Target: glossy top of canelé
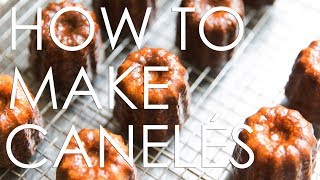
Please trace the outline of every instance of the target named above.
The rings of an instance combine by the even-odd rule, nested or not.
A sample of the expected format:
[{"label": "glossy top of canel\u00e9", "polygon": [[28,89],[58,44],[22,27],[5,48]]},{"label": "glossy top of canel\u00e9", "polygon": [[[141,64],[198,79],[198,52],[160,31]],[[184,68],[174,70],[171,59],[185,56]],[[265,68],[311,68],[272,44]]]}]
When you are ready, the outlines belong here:
[{"label": "glossy top of canel\u00e9", "polygon": [[[64,155],[57,170],[57,178],[62,179],[108,179],[112,180],[121,179],[129,179],[127,180],[135,179],[135,171],[123,158],[107,139],[105,139],[104,147],[105,153],[105,161],[104,168],[100,168],[99,153],[99,130],[84,129],[79,132],[79,136],[81,140],[93,166],[92,169],[88,167],[81,153],[80,154]],[[116,135],[112,133],[108,132],[111,137],[119,146],[124,152],[128,154],[128,149],[120,135]],[[68,145],[68,149],[73,149],[78,148],[77,142],[73,138]]]},{"label": "glossy top of canel\u00e9", "polygon": [[320,41],[313,41],[309,46],[309,47],[301,51],[297,59],[296,65],[294,66],[300,67],[304,74],[314,78],[320,85]]},{"label": "glossy top of canel\u00e9", "polygon": [[301,157],[309,157],[310,152],[316,151],[317,143],[313,133],[313,128],[311,124],[303,118],[301,114],[297,111],[288,109],[282,106],[278,106],[271,108],[262,108],[254,115],[248,118],[245,123],[253,129],[252,133],[243,130],[240,134],[240,139],[248,145],[255,153],[255,161],[263,161],[267,159],[272,159],[276,166],[286,162],[282,160],[297,160]]},{"label": "glossy top of canel\u00e9", "polygon": [[[89,26],[89,22],[84,15],[78,12],[72,11],[64,13],[57,19],[55,28],[55,32],[57,37],[62,44],[70,46],[75,46],[83,44],[89,35],[90,30]],[[46,42],[52,42],[51,44],[44,44],[44,46],[48,45],[55,46],[52,40],[50,34],[50,24],[53,17],[55,13],[62,9],[66,7],[78,7],[87,10],[82,4],[78,3],[74,3],[66,1],[57,3],[53,2],[48,5],[44,10],[43,8],[42,17],[43,23],[42,27],[43,41]],[[94,13],[90,11],[88,11],[94,21],[95,31],[99,31],[99,26],[96,22],[96,17]]]},{"label": "glossy top of canel\u00e9", "polygon": [[144,66],[164,66],[168,67],[168,71],[156,71],[150,72],[147,76],[149,80],[149,84],[168,84],[168,88],[156,89],[149,89],[149,100],[150,104],[161,104],[164,102],[168,103],[177,104],[180,96],[182,92],[186,91],[188,84],[188,75],[187,71],[180,62],[178,57],[163,49],[157,48],[144,48],[136,52],[131,53],[119,68],[118,71],[118,76],[124,73],[129,67],[134,67],[134,70],[119,83],[119,87],[127,96],[131,98],[130,100],[135,102],[135,104],[139,106],[143,106],[144,94]]}]

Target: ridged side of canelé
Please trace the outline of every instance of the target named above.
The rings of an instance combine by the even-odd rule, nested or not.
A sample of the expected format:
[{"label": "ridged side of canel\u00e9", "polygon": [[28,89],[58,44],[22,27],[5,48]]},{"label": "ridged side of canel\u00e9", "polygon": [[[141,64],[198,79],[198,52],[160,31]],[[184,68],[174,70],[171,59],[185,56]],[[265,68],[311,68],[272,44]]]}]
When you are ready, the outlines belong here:
[{"label": "ridged side of canel\u00e9", "polygon": [[[30,55],[29,61],[35,75],[40,80],[42,81],[50,67],[52,67],[55,82],[56,90],[63,95],[68,95],[69,92],[81,68],[84,67],[91,80],[97,72],[97,68],[98,66],[104,58],[104,51],[102,46],[102,42],[99,25],[96,22],[96,18],[93,12],[88,11],[94,22],[94,36],[90,44],[81,50],[77,51],[68,51],[61,48],[54,43],[50,35],[49,27],[54,14],[64,7],[77,7],[87,10],[81,3],[73,3],[66,1],[58,3],[50,3],[42,12],[42,51],[37,51],[37,36],[36,31],[32,31],[30,36],[31,40],[29,47]],[[83,44],[89,35],[89,23],[86,18],[86,17],[79,13],[74,11],[63,13],[57,20],[55,31],[56,35],[61,43],[68,46],[77,46]],[[80,86],[82,87],[85,83],[81,82]]]},{"label": "ridged side of canel\u00e9", "polygon": [[[123,92],[138,108],[137,110],[132,110],[117,94],[115,97],[115,102],[114,115],[115,119],[119,124],[121,129],[126,133],[129,125],[134,125],[134,134],[136,143],[141,144],[143,131],[143,125],[168,125],[168,130],[162,131],[154,130],[149,133],[149,141],[167,141],[174,133],[174,125],[180,125],[180,127],[185,123],[189,116],[189,104],[190,98],[189,93],[188,74],[186,70],[180,62],[177,56],[170,53],[163,49],[157,49],[145,48],[139,51],[131,53],[124,62],[118,69],[118,77],[122,74],[130,67],[135,67],[132,73],[131,73],[118,84],[118,86]],[[149,103],[159,105],[164,104],[168,104],[168,109],[161,110],[157,109],[152,110],[144,109],[144,75],[143,71],[145,66],[167,66],[170,70],[166,72],[151,72],[149,75],[149,84],[168,84],[168,88],[160,89],[149,89]]]},{"label": "ridged side of canel\u00e9", "polygon": [[[10,133],[16,128],[21,125],[30,124],[37,125],[43,127],[43,120],[38,108],[32,108],[21,86],[18,86],[16,95],[15,100],[15,107],[12,109],[10,109],[10,103],[12,90],[13,80],[12,76],[6,75],[0,75],[0,128],[0,145],[1,143],[0,152],[0,167],[10,168],[15,166],[8,157],[6,149],[6,142]],[[24,163],[28,163],[28,160],[34,155],[37,145],[43,140],[43,135],[39,131],[31,129],[26,129],[18,132],[15,136],[12,141],[12,147],[11,149],[15,158],[19,161]]]}]

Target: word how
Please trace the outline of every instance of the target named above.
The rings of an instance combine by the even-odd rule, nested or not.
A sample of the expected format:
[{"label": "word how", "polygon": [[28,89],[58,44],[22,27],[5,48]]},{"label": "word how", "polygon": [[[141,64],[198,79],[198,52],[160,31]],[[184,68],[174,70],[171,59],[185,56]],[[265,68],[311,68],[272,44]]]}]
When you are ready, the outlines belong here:
[{"label": "word how", "polygon": [[[199,35],[206,46],[213,50],[220,51],[225,51],[229,50],[233,48],[239,44],[243,36],[244,32],[244,28],[243,21],[241,17],[237,12],[230,8],[221,6],[222,7],[215,7],[207,11],[203,16],[200,22],[199,27]],[[84,48],[89,45],[92,40],[94,36],[94,22],[92,18],[88,12],[81,8],[77,7],[67,7],[58,11],[53,17],[50,23],[50,35],[55,44],[61,48],[67,51],[78,51]],[[239,27],[239,31],[238,36],[234,42],[229,45],[225,46],[217,46],[213,44],[206,38],[205,33],[204,26],[207,19],[210,15],[219,11],[224,11],[232,14],[236,19],[238,23]],[[61,43],[57,36],[56,37],[55,27],[57,19],[63,14],[70,11],[75,11],[80,13],[85,16],[89,23],[89,35],[85,41],[81,45],[75,46],[67,46]],[[126,21],[127,22],[136,44],[139,50],[143,43],[144,36],[152,9],[151,7],[147,7],[145,14],[140,30],[139,35],[135,27],[131,17],[127,8],[125,8],[117,28],[114,35],[113,34],[108,16],[105,8],[101,6],[101,11],[104,21],[106,29],[111,45],[112,49],[114,49],[116,45],[124,25]],[[16,50],[16,30],[37,30],[37,50],[42,50],[42,9],[40,8],[37,9],[37,20],[36,25],[17,25],[16,21],[16,9],[14,6],[12,9],[12,50]],[[195,12],[195,8],[178,7],[180,8],[172,8],[172,11],[181,13],[181,50],[186,50],[186,13]]]}]

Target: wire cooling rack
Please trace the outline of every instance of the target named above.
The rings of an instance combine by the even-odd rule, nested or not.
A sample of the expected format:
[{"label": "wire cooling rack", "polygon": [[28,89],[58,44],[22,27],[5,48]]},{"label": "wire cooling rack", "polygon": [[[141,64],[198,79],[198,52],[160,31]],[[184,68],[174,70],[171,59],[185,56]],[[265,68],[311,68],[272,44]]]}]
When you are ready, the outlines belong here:
[{"label": "wire cooling rack", "polygon": [[[313,40],[320,38],[320,24],[316,25],[314,19],[320,19],[320,2],[312,0],[278,0],[274,6],[256,10],[247,8],[245,21],[246,29],[245,37],[231,60],[218,74],[213,72],[208,68],[200,70],[185,63],[189,73],[192,97],[191,110],[191,117],[180,132],[180,153],[182,162],[201,165],[201,125],[211,125],[223,131],[210,131],[210,143],[225,143],[226,147],[212,148],[207,148],[208,162],[221,164],[221,168],[174,168],[174,142],[172,137],[168,148],[151,148],[149,154],[149,161],[154,163],[169,162],[169,166],[165,168],[143,168],[142,163],[142,150],[135,146],[134,151],[135,161],[140,179],[227,179],[231,177],[232,167],[229,161],[235,144],[231,137],[232,128],[237,124],[242,123],[246,117],[254,113],[262,106],[272,106],[281,103],[284,99],[284,88],[298,52]],[[108,129],[117,132],[118,126],[112,119],[112,111],[106,108],[102,110],[98,110],[90,97],[76,97],[68,110],[52,110],[52,106],[47,95],[43,95],[39,103],[40,108],[45,120],[45,128],[48,132],[44,140],[37,150],[36,154],[29,162],[35,162],[44,157],[48,159],[47,164],[35,169],[0,169],[0,179],[55,179],[55,168],[51,168],[71,126],[75,125],[78,131],[84,128],[97,128],[101,125],[105,125]],[[37,7],[45,7],[48,1],[44,0],[33,1],[25,0],[0,0],[0,72],[13,74],[15,66],[19,68],[26,82],[34,94],[38,90],[39,82],[35,82],[28,64],[28,57],[29,31],[19,31],[17,35],[17,51],[11,51],[11,15],[10,8],[15,6],[17,10],[18,24],[33,24]],[[180,6],[178,0],[157,0],[158,14],[156,20],[145,36],[145,46],[154,47],[162,47],[179,55],[179,50],[174,47],[176,14],[171,12],[171,8]],[[103,105],[107,107],[109,99],[107,82],[108,78],[107,67],[111,65],[117,67],[128,54],[135,49],[133,39],[127,38],[121,41],[115,50],[111,51],[109,42],[104,43],[107,53],[107,57],[99,74],[93,82],[97,94]],[[320,168],[316,167],[313,179],[320,179]],[[61,96],[58,105],[62,106],[65,99]],[[92,7],[90,2],[84,1],[88,8]]]}]

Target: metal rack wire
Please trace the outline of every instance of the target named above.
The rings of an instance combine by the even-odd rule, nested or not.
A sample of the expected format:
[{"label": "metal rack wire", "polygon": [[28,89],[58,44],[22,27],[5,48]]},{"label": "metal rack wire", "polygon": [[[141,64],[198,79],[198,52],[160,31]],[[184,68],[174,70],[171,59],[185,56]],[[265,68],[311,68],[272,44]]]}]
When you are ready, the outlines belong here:
[{"label": "metal rack wire", "polygon": [[[223,168],[174,168],[174,144],[172,138],[168,148],[156,148],[150,149],[149,162],[169,162],[169,166],[165,168],[143,168],[142,163],[142,150],[136,147],[134,149],[135,161],[138,169],[138,173],[141,179],[228,179],[232,173],[232,169],[229,160],[235,145],[230,137],[232,128],[235,124],[240,123],[248,116],[254,113],[259,107],[278,104],[284,99],[283,88],[287,80],[295,57],[301,48],[305,47],[311,40],[319,38],[316,34],[320,27],[315,27],[311,22],[307,22],[308,17],[320,17],[320,4],[311,0],[297,0],[293,2],[289,0],[280,0],[272,7],[268,7],[259,10],[247,9],[245,22],[246,26],[246,36],[231,60],[219,74],[215,74],[208,68],[200,70],[186,63],[190,77],[192,100],[191,106],[192,112],[191,117],[182,129],[180,134],[181,160],[186,163],[200,163],[201,157],[201,125],[210,124],[226,130],[211,132],[212,142],[225,142],[228,146],[221,148],[208,148],[209,154],[208,161],[223,163]],[[44,157],[48,159],[47,164],[35,169],[6,169],[0,170],[0,179],[55,179],[55,170],[52,166],[71,126],[75,125],[78,130],[85,128],[98,128],[100,124],[106,126],[109,130],[117,131],[117,124],[112,121],[112,111],[107,109],[97,110],[91,98],[81,97],[74,98],[70,108],[66,110],[52,110],[52,104],[47,102],[49,98],[45,94],[38,103],[45,120],[45,128],[49,133],[30,162],[36,161]],[[10,36],[11,18],[10,7],[15,6],[18,11],[18,24],[32,24],[34,19],[37,7],[44,7],[48,2],[47,0],[31,1],[27,0],[13,1],[0,0],[0,42],[5,42],[0,44],[0,72],[12,74],[14,67],[18,67],[33,93],[37,91],[39,84],[34,81],[27,62],[28,55],[29,31],[23,31],[17,34],[17,51],[11,51],[10,45],[11,40]],[[175,25],[175,14],[170,11],[171,7],[179,6],[179,1],[162,0],[157,2],[160,8],[155,22],[145,36],[145,46],[156,47],[163,47],[174,53],[180,54],[174,45]],[[135,49],[132,39],[126,38],[112,52],[108,41],[104,45],[108,54],[101,71],[93,82],[97,94],[102,104],[107,105],[110,97],[106,84],[108,77],[106,70],[109,65],[117,67],[128,54]],[[320,169],[316,168],[314,179],[320,179]],[[90,8],[90,1],[82,2]],[[61,97],[59,102],[61,106],[65,99]],[[296,21],[302,24],[302,28],[297,26]],[[164,31],[162,27],[166,27]]]}]

